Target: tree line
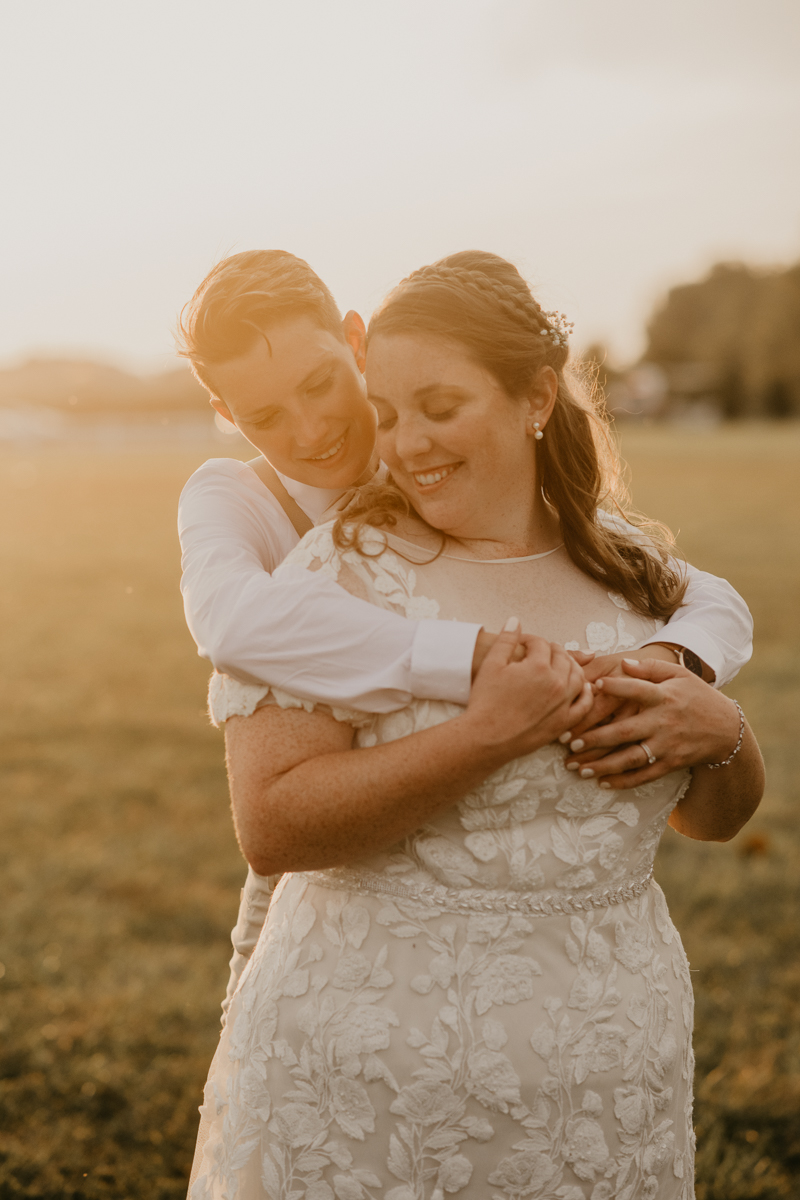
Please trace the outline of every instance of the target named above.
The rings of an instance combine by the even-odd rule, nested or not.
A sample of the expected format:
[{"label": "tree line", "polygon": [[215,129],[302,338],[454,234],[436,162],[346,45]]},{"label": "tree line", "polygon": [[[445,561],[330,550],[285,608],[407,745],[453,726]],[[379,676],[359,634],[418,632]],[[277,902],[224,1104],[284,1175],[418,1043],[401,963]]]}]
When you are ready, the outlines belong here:
[{"label": "tree line", "polygon": [[714,399],[725,417],[761,416],[784,417],[800,414],[800,263],[785,269],[758,269],[739,263],[722,263],[713,267],[704,280],[672,288],[647,325],[648,342],[643,361],[658,365],[665,373],[673,397]]},{"label": "tree line", "polygon": [[800,415],[800,263],[783,269],[762,269],[739,263],[719,263],[703,279],[671,288],[648,321],[646,349],[640,361],[628,370],[614,370],[603,345],[595,344],[588,349],[583,359],[593,365],[612,412],[619,416],[658,416],[703,409],[726,418],[755,417],[783,418]]},{"label": "tree line", "polygon": [[[739,263],[719,263],[701,280],[671,288],[648,322],[646,351],[639,363],[628,371],[613,370],[602,345],[589,347],[583,360],[593,362],[612,411],[618,414],[660,416],[681,410],[705,407],[727,418],[800,416],[800,263],[781,269],[758,268]],[[144,379],[107,364],[53,359],[35,359],[0,370],[0,406],[48,406],[74,413],[183,411],[208,412],[207,394],[184,365]]]}]

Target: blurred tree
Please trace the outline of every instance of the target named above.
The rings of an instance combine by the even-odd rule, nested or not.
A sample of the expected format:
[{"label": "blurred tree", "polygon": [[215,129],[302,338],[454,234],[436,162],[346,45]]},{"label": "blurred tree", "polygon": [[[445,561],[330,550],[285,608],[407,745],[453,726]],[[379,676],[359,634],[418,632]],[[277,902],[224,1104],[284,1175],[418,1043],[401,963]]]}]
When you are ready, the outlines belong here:
[{"label": "blurred tree", "polygon": [[742,379],[741,371],[735,362],[730,362],[725,369],[719,388],[719,397],[723,416],[728,419],[733,419],[743,416],[746,406],[746,399]]},{"label": "blurred tree", "polygon": [[645,360],[659,365],[666,371],[673,401],[714,400],[727,418],[749,415],[789,416],[800,414],[800,264],[784,270],[758,270],[739,263],[724,263],[715,265],[704,280],[672,289],[649,323]]},{"label": "blurred tree", "polygon": [[792,398],[789,389],[783,380],[778,380],[771,385],[766,394],[766,414],[776,418],[786,418],[792,414]]}]

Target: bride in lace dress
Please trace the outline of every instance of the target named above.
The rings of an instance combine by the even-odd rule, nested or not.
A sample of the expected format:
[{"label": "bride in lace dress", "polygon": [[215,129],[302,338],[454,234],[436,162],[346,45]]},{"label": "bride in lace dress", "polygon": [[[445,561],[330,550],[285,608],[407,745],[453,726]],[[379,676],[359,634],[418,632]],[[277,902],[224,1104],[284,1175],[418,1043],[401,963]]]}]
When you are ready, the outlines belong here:
[{"label": "bride in lace dress", "polygon": [[[567,769],[565,748],[555,738],[567,725],[563,697],[542,716],[541,733],[512,759],[499,751],[495,771],[474,767],[472,750],[504,741],[511,716],[492,702],[492,681],[539,661],[545,673],[564,653],[540,639],[521,639],[527,662],[511,662],[516,634],[513,621],[480,672],[487,684],[466,710],[445,702],[415,700],[403,711],[378,716],[314,705],[285,692],[214,677],[211,712],[226,728],[232,799],[240,842],[256,872],[281,875],[261,936],[233,999],[207,1082],[190,1193],[192,1200],[535,1200],[689,1200],[693,1194],[691,984],[687,960],[651,868],[667,822],[695,837],[732,837],[761,797],[760,757],[745,723],[739,752],[723,770],[686,769],[626,792]],[[565,382],[566,340],[562,323],[540,310],[514,268],[491,256],[461,255],[414,274],[391,296],[371,325],[367,377],[380,422],[380,450],[395,482],[363,490],[343,518],[309,533],[286,561],[326,573],[351,593],[409,616],[474,621],[498,630],[515,615],[565,649],[611,653],[639,646],[680,603],[682,580],[669,559],[628,525],[597,510],[614,482],[601,466],[602,428]],[[450,778],[432,791],[416,769],[416,759],[445,728]],[[728,757],[741,730],[733,703],[709,689],[725,732],[718,758]],[[603,682],[637,701],[656,685],[631,678]]]}]

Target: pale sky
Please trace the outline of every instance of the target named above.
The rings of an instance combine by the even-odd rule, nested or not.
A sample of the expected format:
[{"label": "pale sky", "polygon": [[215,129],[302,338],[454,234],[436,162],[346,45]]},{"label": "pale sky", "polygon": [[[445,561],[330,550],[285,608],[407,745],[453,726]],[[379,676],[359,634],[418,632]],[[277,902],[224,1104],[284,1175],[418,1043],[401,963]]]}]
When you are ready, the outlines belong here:
[{"label": "pale sky", "polygon": [[604,338],[618,358],[638,354],[651,305],[669,284],[694,278],[720,257],[778,264],[800,259],[800,4],[795,0],[288,0],[28,0],[4,5],[0,17],[0,261],[0,363],[33,353],[92,354],[145,370],[170,366],[175,315],[215,260],[253,247],[281,247],[305,257],[330,285],[342,307],[369,313],[393,283],[415,267],[455,250],[474,247],[500,252],[519,264],[547,308],[563,309],[576,324],[575,343]]}]

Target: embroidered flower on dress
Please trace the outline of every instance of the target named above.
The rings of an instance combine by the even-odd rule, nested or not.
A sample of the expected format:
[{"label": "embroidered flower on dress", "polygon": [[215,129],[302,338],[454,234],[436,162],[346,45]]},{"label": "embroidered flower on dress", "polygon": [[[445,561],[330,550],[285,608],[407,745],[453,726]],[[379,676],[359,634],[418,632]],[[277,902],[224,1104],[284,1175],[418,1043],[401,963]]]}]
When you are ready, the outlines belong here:
[{"label": "embroidered flower on dress", "polygon": [[331,1081],[331,1107],[335,1120],[344,1133],[350,1137],[363,1141],[367,1132],[375,1132],[375,1110],[363,1085],[355,1080],[335,1075]]},{"label": "embroidered flower on dress", "polygon": [[447,1084],[424,1081],[403,1088],[397,1098],[390,1107],[391,1112],[423,1125],[430,1125],[440,1122],[457,1120],[464,1112],[464,1102]]},{"label": "embroidered flower on dress", "polygon": [[592,816],[601,812],[608,808],[613,799],[613,793],[605,792],[598,788],[596,780],[586,780],[566,788],[555,806],[556,810],[568,816],[579,817],[585,817]]},{"label": "embroidered flower on dress", "polygon": [[530,1196],[540,1192],[552,1179],[559,1169],[548,1156],[535,1149],[528,1149],[502,1159],[493,1173],[489,1175],[489,1183],[504,1188],[514,1196]]},{"label": "embroidered flower on dress", "polygon": [[618,922],[615,927],[616,947],[615,953],[618,960],[632,973],[640,972],[652,961],[653,953],[647,929],[637,925],[628,925]]},{"label": "embroidered flower on dress", "polygon": [[337,963],[332,980],[333,986],[345,990],[355,990],[363,986],[371,974],[372,965],[366,957],[358,952],[351,952],[340,957]]},{"label": "embroidered flower on dress", "polygon": [[604,1170],[610,1159],[610,1155],[601,1126],[594,1119],[579,1117],[569,1120],[566,1127],[566,1142],[564,1150],[564,1159],[571,1164],[576,1176],[585,1181],[593,1181],[597,1173]]},{"label": "embroidered flower on dress", "polygon": [[346,1010],[337,1018],[332,1021],[332,1028],[342,1037],[347,1036],[354,1039],[353,1048],[355,1053],[373,1052],[388,1049],[390,1042],[390,1028],[399,1026],[399,1019],[391,1009],[373,1004],[360,1004]]},{"label": "embroidered flower on dress", "polygon": [[460,887],[468,887],[475,880],[475,865],[471,856],[458,844],[443,836],[420,837],[415,845],[416,852],[423,864],[429,868],[435,876],[451,886]]},{"label": "embroidered flower on dress", "polygon": [[445,1160],[439,1171],[437,1182],[447,1193],[454,1193],[465,1187],[469,1182],[473,1173],[473,1165],[463,1154],[455,1154]]},{"label": "embroidered flower on dress", "polygon": [[586,637],[589,651],[599,654],[609,654],[616,648],[617,638],[616,631],[613,627],[601,622],[591,622],[586,628]]},{"label": "embroidered flower on dress", "polygon": [[318,1112],[308,1104],[291,1103],[283,1106],[276,1111],[269,1127],[279,1137],[289,1145],[295,1147],[307,1145],[324,1129],[324,1123]]},{"label": "embroidered flower on dress", "polygon": [[620,609],[627,611],[630,611],[630,605],[623,595],[618,593],[608,592],[608,596],[614,605]]},{"label": "embroidered flower on dress", "polygon": [[675,1135],[669,1127],[670,1121],[664,1121],[654,1133],[653,1139],[645,1149],[643,1165],[645,1171],[652,1175],[657,1175],[667,1163],[673,1160]]},{"label": "embroidered flower on dress", "polygon": [[500,846],[497,839],[490,831],[471,833],[465,837],[464,844],[473,856],[482,862],[489,862],[497,856]]},{"label": "embroidered flower on dress", "polygon": [[572,1052],[577,1060],[575,1066],[575,1079],[581,1084],[589,1073],[601,1073],[615,1067],[621,1062],[625,1033],[621,1027],[609,1024],[598,1024],[590,1027],[581,1038]]},{"label": "embroidered flower on dress", "polygon": [[647,1116],[647,1108],[644,1094],[641,1088],[631,1084],[616,1088],[614,1092],[614,1113],[625,1131],[630,1134],[637,1134],[643,1126]]},{"label": "embroidered flower on dress", "polygon": [[508,1112],[508,1104],[517,1104],[521,1102],[519,1078],[506,1054],[486,1049],[478,1049],[471,1052],[468,1058],[469,1075],[468,1086],[479,1102],[495,1111]]},{"label": "embroidered flower on dress", "polygon": [[474,982],[476,987],[475,1010],[481,1016],[494,1004],[516,1004],[523,1000],[530,999],[533,993],[533,977],[543,974],[541,966],[533,958],[511,955],[498,955],[475,975]]},{"label": "embroidered flower on dress", "polygon": [[470,915],[467,921],[466,939],[467,943],[487,944],[494,939],[500,937],[508,927],[509,919],[506,915],[484,913]]}]

